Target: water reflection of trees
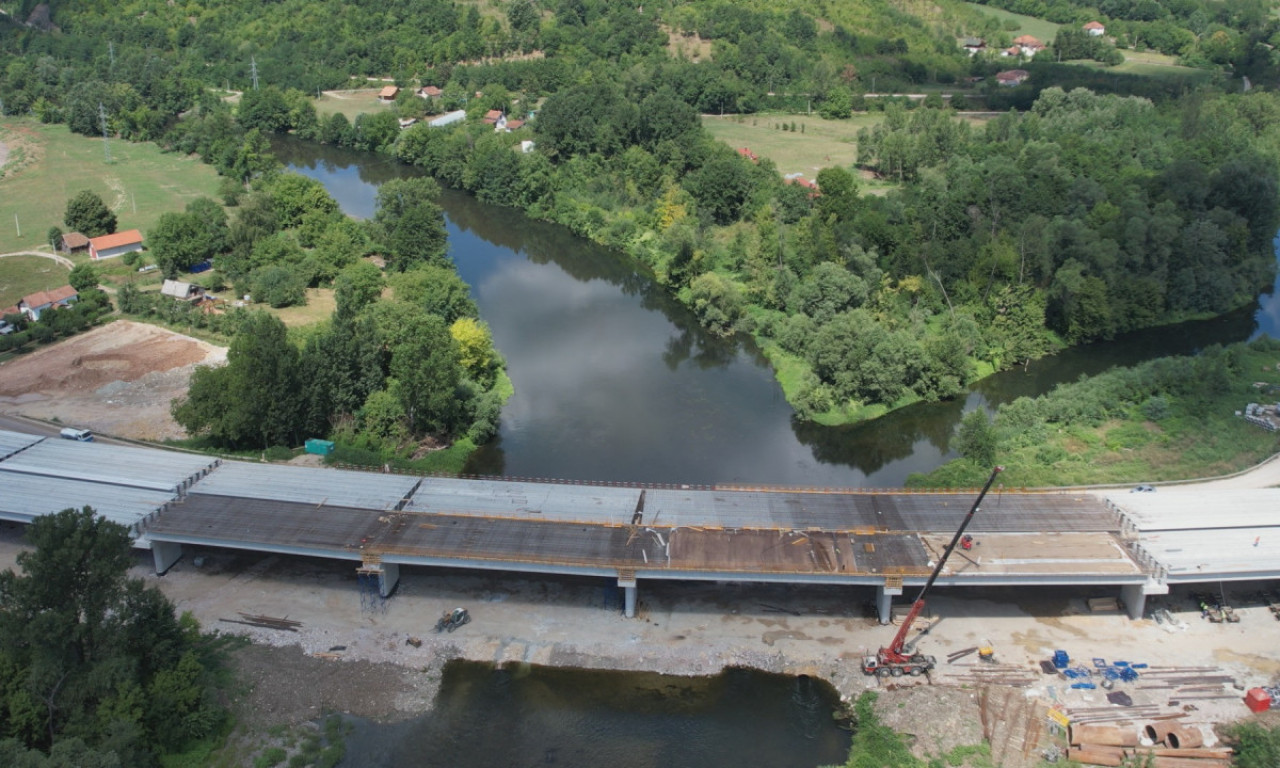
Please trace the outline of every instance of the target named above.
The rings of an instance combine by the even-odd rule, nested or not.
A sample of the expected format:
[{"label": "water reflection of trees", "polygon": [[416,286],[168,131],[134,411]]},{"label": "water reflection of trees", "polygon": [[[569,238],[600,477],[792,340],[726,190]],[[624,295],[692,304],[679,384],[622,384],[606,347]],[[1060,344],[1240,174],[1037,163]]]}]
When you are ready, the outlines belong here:
[{"label": "water reflection of trees", "polygon": [[[851,466],[868,477],[889,465],[912,456],[923,441],[931,444],[945,457],[955,426],[964,414],[964,400],[957,400],[939,403],[921,403],[892,412],[878,419],[844,427],[828,427],[796,419],[792,419],[792,429],[798,441],[812,450],[815,459],[823,463]],[[919,468],[923,471],[935,468],[930,466]]]}]

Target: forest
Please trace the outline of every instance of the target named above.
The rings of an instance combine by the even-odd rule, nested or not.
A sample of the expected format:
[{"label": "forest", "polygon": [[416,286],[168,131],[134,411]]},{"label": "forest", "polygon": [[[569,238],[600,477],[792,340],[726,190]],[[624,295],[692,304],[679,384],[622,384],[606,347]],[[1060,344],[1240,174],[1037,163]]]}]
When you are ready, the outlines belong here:
[{"label": "forest", "polygon": [[[346,259],[382,255],[393,273],[432,258],[414,236],[398,239],[392,211],[365,233],[326,220],[333,212],[302,205],[302,214],[271,208],[284,234],[254,228],[261,197],[298,182],[277,180],[265,137],[273,131],[392,155],[488,202],[516,207],[634,256],[717,333],[750,332],[766,349],[799,416],[829,424],[862,419],[909,402],[953,397],[971,380],[1062,347],[1240,307],[1271,280],[1280,151],[1280,100],[1263,86],[1242,94],[1226,79],[1189,90],[1151,86],[1152,79],[1112,76],[1099,88],[1056,87],[1092,69],[1032,61],[1032,86],[986,91],[990,100],[1025,107],[987,120],[963,119],[939,100],[863,99],[872,82],[901,90],[988,76],[1006,62],[964,54],[956,39],[962,33],[1000,33],[987,17],[956,3],[916,17],[882,3],[623,3],[514,0],[488,8],[439,2],[366,5],[125,2],[125,13],[106,13],[104,3],[68,0],[5,39],[0,94],[7,107],[98,134],[97,103],[107,105],[112,131],[202,155],[247,194],[215,265],[228,283],[288,300],[301,285],[333,282]],[[768,159],[753,160],[713,140],[700,126],[699,114],[789,110],[793,130],[810,107],[841,118],[856,109],[881,109],[884,119],[860,136],[858,166],[817,172],[818,194],[786,182]],[[1187,4],[1160,17],[1196,38],[1180,55],[1204,59],[1217,69],[1274,84],[1278,63],[1244,44],[1213,49],[1220,27],[1257,40],[1277,40],[1278,22],[1243,0],[1225,4]],[[310,101],[315,89],[347,84],[352,76],[391,77],[404,86],[436,85],[442,94],[428,103],[405,88],[394,112],[321,118]],[[473,120],[443,129],[420,123],[402,131],[395,119],[456,108],[534,118],[513,134]],[[359,409],[355,395],[334,410],[319,406],[331,427]],[[895,183],[888,195],[864,194],[859,179],[867,174]],[[173,219],[161,240],[186,241],[196,222]],[[1197,33],[1181,21],[1198,10],[1210,16]],[[706,57],[679,53],[696,42],[710,43]],[[242,92],[234,110],[221,98],[223,87]],[[398,397],[410,423],[422,410]],[[382,388],[355,387],[365,399]]]}]

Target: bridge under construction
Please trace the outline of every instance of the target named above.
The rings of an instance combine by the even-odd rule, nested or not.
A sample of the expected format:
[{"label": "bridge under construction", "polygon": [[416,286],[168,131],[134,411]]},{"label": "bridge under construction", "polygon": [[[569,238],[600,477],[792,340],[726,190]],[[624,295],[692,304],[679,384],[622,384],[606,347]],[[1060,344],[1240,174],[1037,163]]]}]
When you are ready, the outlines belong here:
[{"label": "bridge under construction", "polygon": [[[0,519],[22,522],[69,507],[88,506],[131,529],[138,547],[151,549],[158,574],[181,558],[184,546],[215,547],[352,561],[362,576],[376,581],[381,596],[391,595],[402,568],[447,567],[600,577],[624,589],[626,615],[634,615],[640,581],[657,579],[828,584],[873,587],[881,621],[890,619],[892,597],[923,583],[977,491],[918,492],[895,490],[666,486],[448,478],[223,460],[208,456],[139,447],[84,443],[0,430]],[[1087,491],[1014,492],[996,485],[968,529],[977,544],[948,561],[937,586],[1068,586],[1118,592],[1131,617],[1141,617],[1147,595],[1168,593],[1170,584],[1280,578],[1280,525],[1273,513],[1280,490],[1101,494]]]}]

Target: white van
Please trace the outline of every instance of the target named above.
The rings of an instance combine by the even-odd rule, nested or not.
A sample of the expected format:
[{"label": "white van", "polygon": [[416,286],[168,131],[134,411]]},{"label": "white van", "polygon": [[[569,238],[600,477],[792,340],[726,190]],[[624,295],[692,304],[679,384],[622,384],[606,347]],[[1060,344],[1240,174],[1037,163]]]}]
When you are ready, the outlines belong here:
[{"label": "white van", "polygon": [[61,430],[60,435],[62,438],[84,442],[92,442],[94,439],[93,433],[87,429],[80,429],[68,427]]}]

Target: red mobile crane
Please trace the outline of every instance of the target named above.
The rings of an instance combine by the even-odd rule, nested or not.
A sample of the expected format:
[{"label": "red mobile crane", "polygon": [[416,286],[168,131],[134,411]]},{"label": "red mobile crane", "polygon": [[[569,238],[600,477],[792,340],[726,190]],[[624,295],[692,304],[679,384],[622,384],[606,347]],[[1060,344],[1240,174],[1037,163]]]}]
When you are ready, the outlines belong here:
[{"label": "red mobile crane", "polygon": [[928,580],[923,587],[889,646],[880,648],[876,655],[863,657],[862,672],[883,677],[907,674],[915,676],[930,671],[936,664],[936,658],[918,653],[907,647],[906,638],[912,626],[924,607],[926,595],[940,574],[950,555],[964,534],[965,530],[1003,467],[997,466],[993,470],[977,498],[935,566]]}]

